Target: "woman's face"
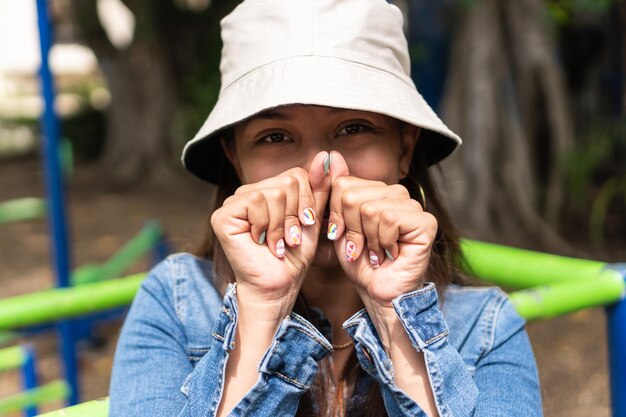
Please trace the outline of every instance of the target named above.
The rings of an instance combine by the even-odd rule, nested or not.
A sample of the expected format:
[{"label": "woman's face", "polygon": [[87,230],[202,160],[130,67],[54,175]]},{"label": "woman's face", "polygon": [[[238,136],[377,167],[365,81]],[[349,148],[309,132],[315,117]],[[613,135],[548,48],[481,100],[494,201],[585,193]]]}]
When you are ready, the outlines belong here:
[{"label": "woman's face", "polygon": [[[316,106],[295,105],[276,108],[262,113],[236,126],[234,130],[234,144],[224,147],[243,184],[255,183],[277,175],[291,168],[298,167],[309,169],[312,160],[321,151],[337,151],[345,158],[351,176],[369,180],[376,180],[391,184],[397,183],[407,174],[418,135],[418,129],[410,125],[402,126],[396,119],[376,113]],[[336,263],[332,244],[322,232],[315,263]],[[322,230],[326,227],[324,222]]]}]

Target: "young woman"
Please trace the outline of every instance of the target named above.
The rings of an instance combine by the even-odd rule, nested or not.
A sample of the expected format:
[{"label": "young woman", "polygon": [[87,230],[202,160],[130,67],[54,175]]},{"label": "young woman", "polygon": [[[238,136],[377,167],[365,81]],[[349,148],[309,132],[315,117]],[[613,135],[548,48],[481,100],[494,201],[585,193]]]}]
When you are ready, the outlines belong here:
[{"label": "young woman", "polygon": [[408,52],[400,10],[383,0],[246,0],[222,21],[222,86],[217,104],[197,136],[186,146],[182,161],[192,173],[217,185],[217,198],[207,238],[199,256],[176,254],[155,268],[140,288],[123,329],[116,355],[111,386],[111,416],[310,416],[538,416],[542,414],[536,366],[523,323],[500,290],[461,287],[454,265],[460,261],[458,238],[428,176],[427,167],[447,156],[461,141],[435,115],[418,93],[409,76]]}]

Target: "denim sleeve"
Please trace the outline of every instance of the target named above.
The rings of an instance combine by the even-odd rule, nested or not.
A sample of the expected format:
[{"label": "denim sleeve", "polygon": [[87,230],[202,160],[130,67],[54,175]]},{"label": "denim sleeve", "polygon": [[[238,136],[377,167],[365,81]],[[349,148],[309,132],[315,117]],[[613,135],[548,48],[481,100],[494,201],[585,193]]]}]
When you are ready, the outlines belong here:
[{"label": "denim sleeve", "polygon": [[[532,416],[541,415],[541,403],[538,399],[538,385],[534,359],[523,328],[523,321],[508,307],[504,308],[497,322],[493,349],[486,351],[473,375],[456,349],[448,343],[448,327],[437,303],[437,294],[434,284],[428,283],[421,289],[404,295],[394,300],[393,305],[414,347],[419,351],[423,352],[435,401],[441,417]],[[346,322],[344,326],[354,339],[360,365],[380,384],[388,416],[412,416],[427,417],[426,413],[394,383],[393,364],[382,346],[372,322],[366,311],[362,310]],[[522,323],[520,327],[512,326],[510,321],[513,316],[517,317]],[[519,400],[528,401],[524,406],[518,407]]]},{"label": "denim sleeve", "polygon": [[170,300],[171,294],[166,285],[159,277],[168,275],[171,264],[166,261],[158,265],[143,282],[135,298],[125,321],[116,350],[110,386],[110,417],[144,416],[177,416],[187,400],[179,388],[193,368],[185,350],[186,336]]},{"label": "denim sleeve", "polygon": [[479,395],[475,415],[482,416],[538,417],[543,416],[539,379],[533,352],[528,336],[525,330],[525,322],[517,313],[508,298],[504,298],[498,313],[491,337],[491,345],[484,355],[479,359],[476,368],[475,380],[479,390]]},{"label": "denim sleeve", "polygon": [[[122,330],[115,357],[110,392],[110,417],[121,417],[145,415],[155,417],[191,417],[214,416],[220,403],[224,381],[224,373],[230,350],[234,347],[234,336],[237,323],[237,310],[235,287],[229,287],[221,311],[216,319],[212,333],[207,335],[209,350],[193,367],[185,349],[186,341],[185,331],[177,317],[172,301],[172,294],[158,277],[169,274],[165,261],[144,281],[134,301]],[[297,315],[293,314],[281,323],[270,347],[260,363],[258,381],[229,415],[238,416],[295,415],[301,395],[308,389],[317,371],[317,362],[333,348],[313,326]]]},{"label": "denim sleeve", "polygon": [[[292,416],[296,414],[301,396],[310,388],[317,371],[317,363],[332,350],[330,343],[308,322],[293,312],[279,327],[269,348],[262,359],[259,368],[259,378],[253,387],[231,412],[229,416]],[[188,391],[189,400],[180,416],[189,417],[213,416],[217,410],[223,389],[224,373],[229,353],[234,347],[235,330],[237,325],[237,305],[234,286],[230,286],[225,297],[224,308],[219,317],[212,335],[214,339],[211,350],[202,358],[186,383],[185,391]]]}]

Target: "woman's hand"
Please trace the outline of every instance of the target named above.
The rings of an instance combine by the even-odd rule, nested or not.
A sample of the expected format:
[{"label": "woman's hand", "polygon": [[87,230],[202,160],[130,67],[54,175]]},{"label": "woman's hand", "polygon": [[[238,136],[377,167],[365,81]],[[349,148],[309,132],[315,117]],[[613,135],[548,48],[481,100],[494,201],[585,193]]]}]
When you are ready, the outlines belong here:
[{"label": "woman's hand", "polygon": [[[366,306],[373,303],[385,307],[390,307],[392,300],[398,296],[419,288],[424,280],[429,261],[431,249],[437,230],[437,221],[430,213],[424,212],[422,206],[415,200],[411,199],[407,189],[400,184],[388,185],[379,181],[365,180],[348,176],[333,176],[333,180],[330,199],[330,221],[337,226],[335,248],[340,263],[350,279],[354,282]],[[333,164],[346,163],[338,153],[333,152]],[[329,231],[334,227],[330,224]]]},{"label": "woman's hand", "polygon": [[[413,399],[431,416],[439,416],[430,384],[423,353],[415,350],[391,303],[396,297],[421,287],[428,267],[431,250],[437,231],[437,221],[430,213],[424,212],[422,206],[411,198],[406,188],[397,184],[393,185],[346,176],[333,176],[330,200],[330,221],[336,225],[335,250],[342,268],[354,283],[373,323],[384,348],[393,365],[395,384]],[[333,152],[333,163],[345,162],[339,154]]]},{"label": "woman's hand", "polygon": [[215,211],[211,219],[213,229],[233,269],[238,285],[238,298],[243,297],[260,304],[279,304],[280,315],[286,316],[290,311],[316,250],[321,226],[316,216],[323,213],[327,202],[331,180],[324,172],[324,161],[329,153],[321,151],[313,160],[309,172],[301,168],[294,168],[257,183],[241,186],[233,196],[229,197],[221,208]]}]

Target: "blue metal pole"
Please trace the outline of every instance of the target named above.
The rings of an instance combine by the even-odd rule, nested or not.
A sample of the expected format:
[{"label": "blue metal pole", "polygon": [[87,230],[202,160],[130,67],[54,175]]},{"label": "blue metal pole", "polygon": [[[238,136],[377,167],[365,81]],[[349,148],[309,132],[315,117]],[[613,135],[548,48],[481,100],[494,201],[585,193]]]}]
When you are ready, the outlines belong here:
[{"label": "blue metal pole", "polygon": [[[611,306],[607,307],[607,323],[609,358],[609,367],[612,413],[613,417],[626,417],[626,298],[623,297],[620,301]],[[626,280],[626,264],[613,264],[608,267],[619,271]]]},{"label": "blue metal pole", "polygon": [[[23,346],[26,356],[26,360],[22,367],[22,377],[23,387],[25,391],[36,388],[37,382],[34,353],[30,346]],[[37,407],[33,406],[25,409],[23,414],[27,417],[34,417],[38,415]]]},{"label": "blue metal pole", "polygon": [[[37,7],[41,52],[41,62],[40,75],[42,92],[45,104],[45,110],[43,120],[43,134],[42,143],[45,165],[47,194],[49,207],[48,222],[53,235],[52,248],[52,259],[58,287],[68,287],[70,280],[70,259],[69,255],[62,171],[59,152],[59,125],[54,108],[54,85],[49,66],[48,56],[52,43],[51,27],[48,15],[47,0],[37,0]],[[65,377],[72,390],[69,399],[69,405],[78,404],[78,387],[76,363],[76,350],[72,326],[70,320],[59,323],[58,327],[61,338],[61,347],[65,371]]]}]

